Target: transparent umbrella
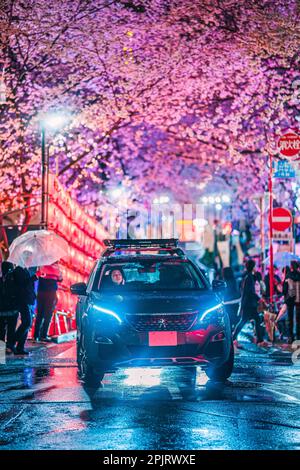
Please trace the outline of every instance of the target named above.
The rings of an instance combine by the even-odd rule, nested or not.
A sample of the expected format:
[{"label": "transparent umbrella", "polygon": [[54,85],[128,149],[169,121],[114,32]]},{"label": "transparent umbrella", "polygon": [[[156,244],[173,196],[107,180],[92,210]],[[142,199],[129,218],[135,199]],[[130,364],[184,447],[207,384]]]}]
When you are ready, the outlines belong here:
[{"label": "transparent umbrella", "polygon": [[16,238],[12,243],[10,247],[10,254],[8,260],[9,261],[19,266],[29,268],[29,267],[51,265],[68,254],[68,243],[62,238],[53,232],[48,230],[39,230],[37,231],[29,231]]},{"label": "transparent umbrella", "polygon": [[[278,252],[273,256],[274,264],[279,268],[283,268],[290,265],[291,261],[300,261],[300,259],[298,256],[288,252]],[[270,263],[270,257],[269,257],[265,259],[264,264],[269,265]]]}]

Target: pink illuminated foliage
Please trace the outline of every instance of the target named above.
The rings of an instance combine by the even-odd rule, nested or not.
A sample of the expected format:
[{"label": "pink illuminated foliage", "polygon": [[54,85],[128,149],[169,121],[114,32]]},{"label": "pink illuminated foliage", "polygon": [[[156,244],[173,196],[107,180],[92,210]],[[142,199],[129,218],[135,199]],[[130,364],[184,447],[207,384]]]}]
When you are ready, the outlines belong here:
[{"label": "pink illuminated foliage", "polygon": [[246,201],[252,193],[264,190],[266,181],[267,144],[280,129],[294,125],[298,113],[293,84],[299,75],[300,23],[299,1],[293,0],[200,0],[136,0],[132,1],[74,0],[2,0],[0,14],[1,45],[0,62],[7,99],[0,107],[0,167],[1,209],[27,206],[35,202],[39,189],[40,167],[40,142],[38,116],[49,109],[65,110],[73,115],[72,124],[60,134],[49,136],[51,169],[59,171],[59,178],[80,202],[92,209],[105,202],[106,190],[122,183],[137,200],[142,200],[155,191],[169,188],[179,201],[189,201],[201,194],[198,183],[224,184]]}]

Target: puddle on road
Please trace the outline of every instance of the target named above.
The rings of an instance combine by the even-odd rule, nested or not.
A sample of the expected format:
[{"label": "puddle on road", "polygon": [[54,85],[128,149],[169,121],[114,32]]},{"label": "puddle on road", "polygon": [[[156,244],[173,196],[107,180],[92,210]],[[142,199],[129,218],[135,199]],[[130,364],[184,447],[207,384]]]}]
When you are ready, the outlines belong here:
[{"label": "puddle on road", "polygon": [[299,371],[288,365],[281,359],[277,361],[274,357],[258,357],[253,354],[251,356],[243,350],[236,358],[236,367],[230,380],[225,384],[217,384],[209,381],[206,375],[200,370],[176,368],[130,368],[121,370],[114,374],[106,374],[103,383],[103,387],[98,390],[85,389],[77,378],[77,371],[75,357],[75,343],[67,345],[61,345],[33,352],[29,358],[24,360],[9,358],[7,365],[0,368],[0,402],[13,401],[19,402],[54,403],[70,402],[74,403],[110,401],[172,401],[176,400],[187,401],[226,401],[230,402],[245,401],[269,402],[282,401],[298,403],[300,399],[296,384],[299,379]]}]

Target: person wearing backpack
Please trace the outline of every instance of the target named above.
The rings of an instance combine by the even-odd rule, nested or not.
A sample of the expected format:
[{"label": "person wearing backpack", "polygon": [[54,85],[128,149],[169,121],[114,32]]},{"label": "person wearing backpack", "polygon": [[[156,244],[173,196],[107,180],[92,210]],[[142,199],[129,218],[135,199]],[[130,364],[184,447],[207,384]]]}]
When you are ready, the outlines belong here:
[{"label": "person wearing backpack", "polygon": [[14,352],[15,334],[16,327],[19,314],[18,309],[17,295],[14,274],[14,267],[12,263],[3,261],[1,265],[0,290],[0,341],[6,342],[6,353],[11,354]]}]

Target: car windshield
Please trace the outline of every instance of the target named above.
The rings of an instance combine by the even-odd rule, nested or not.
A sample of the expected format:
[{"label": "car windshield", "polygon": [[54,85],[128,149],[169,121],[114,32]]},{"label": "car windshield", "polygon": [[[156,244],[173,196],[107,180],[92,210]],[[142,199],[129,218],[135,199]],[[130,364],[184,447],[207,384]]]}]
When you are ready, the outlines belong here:
[{"label": "car windshield", "polygon": [[200,290],[207,289],[205,282],[200,276],[189,262],[167,261],[139,261],[137,262],[130,262],[109,264],[105,264],[101,271],[95,286],[97,291],[107,289],[111,289],[120,291],[127,290],[141,291],[156,290]]}]

